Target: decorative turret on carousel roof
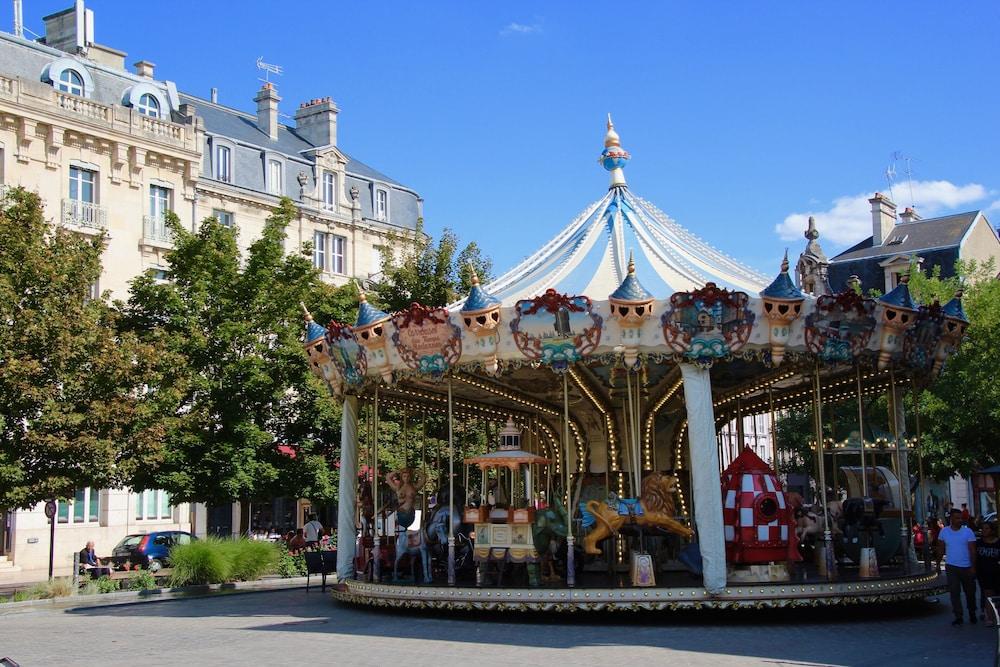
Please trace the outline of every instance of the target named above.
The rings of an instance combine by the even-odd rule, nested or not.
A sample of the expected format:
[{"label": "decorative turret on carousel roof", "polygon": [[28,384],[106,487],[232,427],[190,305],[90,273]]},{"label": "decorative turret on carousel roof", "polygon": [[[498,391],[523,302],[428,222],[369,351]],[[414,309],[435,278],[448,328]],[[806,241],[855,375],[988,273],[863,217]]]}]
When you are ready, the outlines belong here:
[{"label": "decorative turret on carousel roof", "polygon": [[792,323],[800,316],[805,296],[793,283],[789,274],[788,254],[786,249],[780,272],[773,282],[760,293],[764,306],[764,312],[769,324],[769,339],[772,365],[777,366],[782,362],[786,346],[790,337]]},{"label": "decorative turret on carousel roof", "polygon": [[945,361],[957,348],[961,342],[969,323],[968,318],[962,305],[963,290],[959,289],[951,300],[943,306],[941,312],[944,318],[941,336],[935,354],[934,373],[939,372]]},{"label": "decorative turret on carousel roof", "polygon": [[501,302],[480,285],[480,281],[474,267],[472,267],[472,286],[469,294],[461,308],[460,313],[464,328],[475,336],[473,347],[478,355],[484,357],[484,368],[491,375],[495,375],[499,369],[497,358],[498,335],[497,330],[501,320]]},{"label": "decorative turret on carousel roof", "polygon": [[307,308],[304,303],[300,302],[306,327],[305,341],[304,344],[310,363],[313,367],[313,372],[319,375],[323,364],[329,360],[328,349],[325,339],[326,330],[314,321],[313,317]]},{"label": "decorative turret on carousel roof", "polygon": [[387,341],[385,337],[385,325],[390,319],[390,315],[370,304],[367,300],[365,292],[359,288],[359,302],[358,317],[353,329],[359,343],[366,348],[371,366],[377,368],[385,381],[392,383],[392,371],[387,352]]},{"label": "decorative turret on carousel roof", "polygon": [[[534,298],[549,289],[568,295],[599,295],[613,293],[627,278],[627,261],[630,249],[634,251],[633,262],[648,292],[661,300],[675,293],[702,288],[710,282],[727,289],[757,293],[771,279],[714,248],[653,205],[635,194],[626,185],[623,170],[630,158],[609,116],[599,163],[610,172],[610,189],[600,200],[586,208],[573,222],[521,263],[484,287],[507,308],[521,300]],[[464,300],[449,304],[448,309],[454,313],[464,308]]]},{"label": "decorative turret on carousel roof", "polygon": [[643,322],[651,316],[654,297],[640,282],[636,276],[634,257],[630,251],[627,274],[620,285],[609,297],[612,319],[617,320],[620,328],[621,344],[624,349],[624,364],[630,368],[638,364],[638,349],[641,342],[641,331]]},{"label": "decorative turret on carousel roof", "polygon": [[877,300],[882,307],[882,314],[881,318],[882,330],[879,349],[878,364],[879,369],[887,368],[894,354],[901,349],[905,331],[915,323],[919,306],[911,297],[908,286],[909,273],[900,276],[899,284],[892,290]]}]

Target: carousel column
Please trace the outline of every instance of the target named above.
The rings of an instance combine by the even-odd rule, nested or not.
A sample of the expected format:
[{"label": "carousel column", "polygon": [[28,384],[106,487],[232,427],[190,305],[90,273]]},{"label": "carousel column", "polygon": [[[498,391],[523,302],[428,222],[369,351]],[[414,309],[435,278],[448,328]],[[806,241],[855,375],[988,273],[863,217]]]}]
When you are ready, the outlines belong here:
[{"label": "carousel column", "polygon": [[[908,461],[908,455],[909,449],[905,442],[906,428],[903,400],[903,394],[904,388],[896,383],[894,371],[890,368],[890,387],[889,404],[891,412],[890,421],[895,442],[897,465],[900,489],[900,532],[901,544],[904,557],[904,570],[908,573],[911,566],[915,566],[917,561],[913,543],[909,535],[909,526],[906,519],[906,515],[911,508],[911,488]],[[911,519],[916,515],[911,514]]]},{"label": "carousel column", "polygon": [[715,420],[709,370],[686,363],[680,363],[688,421],[689,452],[691,461],[692,491],[702,564],[704,587],[711,593],[718,593],[725,589],[727,581],[720,472],[715,430]]},{"label": "carousel column", "polygon": [[[372,495],[375,511],[374,524],[372,581],[379,584],[381,580],[381,531],[379,527],[378,515],[380,506],[379,485],[380,481],[378,469],[379,408],[379,389],[377,384],[374,391],[374,400],[372,412],[373,431],[372,454],[372,465],[373,469],[372,480]],[[383,518],[382,530],[385,528],[385,519]]]},{"label": "carousel column", "polygon": [[452,382],[449,376],[448,383],[448,444],[449,466],[449,503],[450,507],[448,525],[448,586],[456,586],[454,522],[451,513],[456,507],[454,496],[454,451]]},{"label": "carousel column", "polygon": [[564,460],[565,474],[567,521],[567,554],[566,577],[568,587],[575,587],[575,555],[574,551],[575,539],[573,533],[572,519],[573,513],[570,467],[570,440],[567,373],[563,372],[564,411],[563,428],[563,434],[565,446],[565,456]]},{"label": "carousel column", "polygon": [[358,399],[354,396],[346,396],[343,403],[341,437],[341,456],[338,519],[337,570],[338,583],[355,577],[356,542],[355,537],[356,490],[358,442]]}]

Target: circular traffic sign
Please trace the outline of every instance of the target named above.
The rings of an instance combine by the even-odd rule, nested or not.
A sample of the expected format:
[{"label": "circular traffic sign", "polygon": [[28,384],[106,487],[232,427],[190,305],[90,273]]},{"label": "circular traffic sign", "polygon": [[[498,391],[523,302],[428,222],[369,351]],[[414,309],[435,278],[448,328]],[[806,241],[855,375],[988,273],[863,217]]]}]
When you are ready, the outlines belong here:
[{"label": "circular traffic sign", "polygon": [[56,501],[50,500],[45,503],[45,507],[44,509],[45,515],[48,519],[52,519],[56,514],[57,510],[57,506]]}]

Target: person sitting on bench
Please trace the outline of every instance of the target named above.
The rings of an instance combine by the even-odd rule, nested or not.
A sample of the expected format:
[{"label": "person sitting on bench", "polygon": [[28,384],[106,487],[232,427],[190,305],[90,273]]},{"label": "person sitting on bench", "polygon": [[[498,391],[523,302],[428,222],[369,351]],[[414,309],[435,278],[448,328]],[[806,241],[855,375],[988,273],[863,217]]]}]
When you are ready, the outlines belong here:
[{"label": "person sitting on bench", "polygon": [[110,574],[110,568],[107,566],[96,556],[95,545],[93,541],[88,541],[85,547],[80,552],[80,564],[81,570],[89,572],[94,578]]}]

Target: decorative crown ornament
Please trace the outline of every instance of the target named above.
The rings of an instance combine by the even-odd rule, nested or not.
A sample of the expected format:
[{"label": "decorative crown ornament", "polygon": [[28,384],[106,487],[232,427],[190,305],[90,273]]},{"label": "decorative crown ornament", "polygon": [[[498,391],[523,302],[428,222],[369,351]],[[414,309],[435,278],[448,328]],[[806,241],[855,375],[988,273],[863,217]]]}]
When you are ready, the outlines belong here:
[{"label": "decorative crown ornament", "polygon": [[909,275],[904,273],[900,278],[899,284],[892,290],[877,300],[882,307],[881,320],[882,328],[879,346],[878,367],[881,371],[888,367],[893,357],[902,347],[905,332],[915,323],[919,307],[913,300],[908,289]]},{"label": "decorative crown ornament", "polygon": [[786,347],[791,334],[792,323],[800,317],[805,299],[803,292],[794,286],[789,274],[788,254],[786,249],[780,272],[773,282],[760,293],[763,303],[765,316],[769,324],[769,341],[772,365],[777,366],[782,363]]},{"label": "decorative crown ornament", "polygon": [[616,291],[609,296],[611,318],[618,322],[620,329],[620,342],[623,348],[624,365],[628,368],[634,368],[639,365],[638,356],[643,323],[651,316],[654,297],[641,284],[636,276],[634,258],[630,252],[627,275]]},{"label": "decorative crown ornament", "polygon": [[501,302],[481,287],[479,278],[474,268],[472,268],[472,288],[460,312],[464,329],[475,337],[472,347],[477,356],[483,357],[484,368],[489,375],[494,376],[499,372],[499,363],[497,357],[499,338],[499,325],[501,321]]},{"label": "decorative crown ornament", "polygon": [[963,294],[962,290],[958,290],[950,301],[942,307],[943,323],[941,334],[935,353],[933,372],[939,373],[948,357],[953,354],[962,341],[969,323],[961,301]]},{"label": "decorative crown ornament", "polygon": [[381,376],[385,382],[391,384],[393,380],[392,367],[387,354],[387,341],[385,335],[385,325],[390,319],[390,315],[368,303],[365,293],[359,288],[359,302],[358,319],[353,329],[358,342],[367,350],[372,366],[378,369]]}]

